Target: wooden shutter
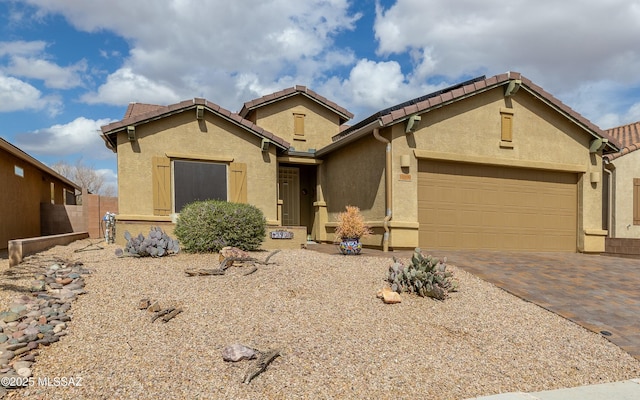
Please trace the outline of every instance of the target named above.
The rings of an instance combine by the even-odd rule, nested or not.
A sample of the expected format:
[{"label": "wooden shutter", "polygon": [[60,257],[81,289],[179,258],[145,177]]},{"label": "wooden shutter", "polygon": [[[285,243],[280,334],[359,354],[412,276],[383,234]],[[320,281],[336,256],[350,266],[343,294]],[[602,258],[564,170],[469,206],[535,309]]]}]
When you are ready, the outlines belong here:
[{"label": "wooden shutter", "polygon": [[244,163],[230,163],[229,167],[230,173],[229,185],[230,189],[230,201],[238,203],[247,203],[247,165]]},{"label": "wooden shutter", "polygon": [[633,183],[633,225],[640,225],[640,178],[634,178]]},{"label": "wooden shutter", "polygon": [[294,114],[294,133],[295,135],[304,136],[304,121],[305,115],[303,114]]},{"label": "wooden shutter", "polygon": [[166,216],[171,214],[171,169],[170,159],[167,157],[153,157],[152,161],[153,199],[154,215],[159,215]]},{"label": "wooden shutter", "polygon": [[513,127],[513,115],[506,113],[502,113],[501,130],[501,140],[511,142],[513,137],[512,135]]}]

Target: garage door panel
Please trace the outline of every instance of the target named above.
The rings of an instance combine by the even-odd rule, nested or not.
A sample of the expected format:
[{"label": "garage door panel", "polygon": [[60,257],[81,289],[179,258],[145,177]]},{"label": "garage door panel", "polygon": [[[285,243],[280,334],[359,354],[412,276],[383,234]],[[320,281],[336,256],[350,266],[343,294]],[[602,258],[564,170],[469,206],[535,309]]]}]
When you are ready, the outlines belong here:
[{"label": "garage door panel", "polygon": [[477,249],[551,251],[576,251],[577,197],[577,174],[560,172],[532,170],[447,162],[421,161],[419,165],[418,190],[418,216],[420,224],[420,246],[426,248],[457,249]]}]

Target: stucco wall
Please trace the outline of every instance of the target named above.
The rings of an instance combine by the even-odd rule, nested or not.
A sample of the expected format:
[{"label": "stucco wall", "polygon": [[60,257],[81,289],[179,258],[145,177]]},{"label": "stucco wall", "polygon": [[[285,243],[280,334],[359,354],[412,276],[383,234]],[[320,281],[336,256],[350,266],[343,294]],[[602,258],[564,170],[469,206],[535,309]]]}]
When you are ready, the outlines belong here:
[{"label": "stucco wall", "polygon": [[[40,202],[51,203],[51,183],[54,183],[54,196],[56,204],[63,204],[64,188],[73,191],[75,189],[29,163],[12,155],[0,148],[0,184],[3,188],[0,192],[0,249],[8,248],[8,240],[40,236],[41,232],[40,217]],[[15,166],[22,168],[24,173],[24,177],[17,176],[14,171]]]},{"label": "stucco wall", "polygon": [[[236,125],[206,111],[204,121],[196,121],[193,111],[187,111],[173,116],[141,125],[136,127],[136,142],[129,142],[125,133],[118,134],[118,183],[119,195],[118,200],[119,220],[134,220],[167,221],[168,217],[153,217],[153,206],[152,160],[154,156],[164,156],[168,153],[181,154],[194,159],[201,157],[212,160],[233,158],[233,162],[247,163],[247,201],[261,209],[268,221],[277,219],[277,172],[274,146],[270,146],[270,152],[264,154],[260,148],[261,139]],[[123,232],[119,230],[118,237]]]},{"label": "stucco wall", "polygon": [[[298,95],[255,109],[255,123],[259,126],[286,140],[298,151],[307,151],[311,149],[319,149],[331,143],[331,137],[339,132],[340,121],[338,116],[326,108],[302,95]],[[305,137],[294,135],[294,113],[305,115],[304,124]]]},{"label": "stucco wall", "polygon": [[[484,163],[499,162],[506,166],[511,164],[523,167],[565,170],[579,170],[578,197],[578,249],[585,251],[598,251],[593,249],[601,245],[603,250],[601,203],[602,197],[600,183],[591,183],[590,172],[601,172],[601,156],[589,154],[590,135],[573,123],[522,89],[514,97],[505,99],[503,95],[503,87],[456,102],[451,105],[422,114],[418,129],[413,133],[406,134],[404,122],[393,127],[393,221],[417,222],[417,175],[418,161],[415,150],[429,158],[441,158],[461,161],[468,160]],[[500,109],[509,108],[514,111],[512,147],[501,145],[501,118]],[[402,155],[409,155],[410,167],[401,169],[400,162]],[[591,235],[598,237],[594,245]]]},{"label": "stucco wall", "polygon": [[[612,199],[613,204],[611,217],[612,229],[611,236],[618,238],[640,238],[640,225],[634,225],[633,220],[633,182],[634,178],[640,178],[640,151],[634,151],[616,159],[611,163],[616,167],[613,172]],[[608,178],[606,174],[602,178],[604,179]]]},{"label": "stucco wall", "polygon": [[334,240],[333,230],[339,213],[345,211],[345,205],[351,205],[358,206],[366,222],[374,228],[374,234],[362,240],[365,245],[372,246],[380,246],[382,242],[382,221],[385,216],[385,197],[384,176],[386,145],[370,135],[362,139],[327,155],[324,163],[320,166],[321,198],[326,204],[326,221],[328,225],[322,234],[317,235],[317,239],[330,241]]}]

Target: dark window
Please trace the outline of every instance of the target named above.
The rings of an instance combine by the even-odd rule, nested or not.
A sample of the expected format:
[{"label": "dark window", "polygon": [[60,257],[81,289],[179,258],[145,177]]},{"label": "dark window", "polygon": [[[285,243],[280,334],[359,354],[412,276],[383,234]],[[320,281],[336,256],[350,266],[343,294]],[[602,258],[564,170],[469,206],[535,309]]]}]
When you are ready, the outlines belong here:
[{"label": "dark window", "polygon": [[226,165],[214,163],[185,161],[174,161],[175,212],[179,213],[186,204],[196,201],[209,200],[227,200],[227,190]]}]

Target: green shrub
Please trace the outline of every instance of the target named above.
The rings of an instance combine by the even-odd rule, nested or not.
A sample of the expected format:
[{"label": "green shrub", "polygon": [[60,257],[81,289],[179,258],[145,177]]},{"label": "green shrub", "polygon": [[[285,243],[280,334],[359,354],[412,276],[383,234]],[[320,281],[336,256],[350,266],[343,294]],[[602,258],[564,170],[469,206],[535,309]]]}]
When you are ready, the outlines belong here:
[{"label": "green shrub", "polygon": [[417,294],[423,297],[431,297],[439,300],[443,300],[447,297],[449,292],[453,292],[457,290],[458,284],[452,277],[452,273],[446,270],[446,257],[444,261],[434,258],[429,255],[425,257],[417,247],[411,259],[411,264],[406,266],[394,258],[394,264],[389,267],[387,280],[391,285],[391,289],[399,293],[403,292],[408,292]]},{"label": "green shrub", "polygon": [[184,251],[192,253],[213,252],[219,252],[223,247],[230,246],[236,247],[246,251],[257,250],[264,239],[266,232],[266,221],[262,211],[252,205],[213,200],[192,202],[182,209],[174,231]]}]

